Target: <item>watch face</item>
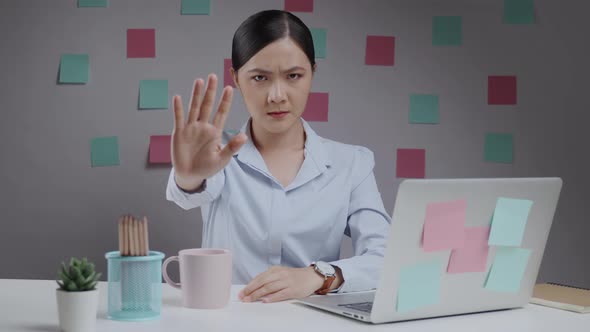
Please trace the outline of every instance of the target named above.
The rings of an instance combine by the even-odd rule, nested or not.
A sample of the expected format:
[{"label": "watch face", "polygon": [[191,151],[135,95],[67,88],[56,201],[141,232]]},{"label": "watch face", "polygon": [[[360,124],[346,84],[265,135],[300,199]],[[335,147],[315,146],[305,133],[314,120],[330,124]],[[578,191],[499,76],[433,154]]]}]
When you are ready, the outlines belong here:
[{"label": "watch face", "polygon": [[323,274],[327,276],[330,276],[335,275],[335,271],[336,272],[333,266],[325,262],[319,261],[315,263],[319,271]]}]

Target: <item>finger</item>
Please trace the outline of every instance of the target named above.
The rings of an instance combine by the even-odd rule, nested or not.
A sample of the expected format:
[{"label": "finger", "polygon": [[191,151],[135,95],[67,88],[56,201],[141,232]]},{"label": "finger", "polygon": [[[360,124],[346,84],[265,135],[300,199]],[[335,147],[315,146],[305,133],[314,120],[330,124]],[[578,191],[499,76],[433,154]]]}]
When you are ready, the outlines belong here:
[{"label": "finger", "polygon": [[182,129],[184,126],[184,118],[182,102],[180,96],[176,95],[173,98],[174,121],[174,125],[175,129]]},{"label": "finger", "polygon": [[208,121],[210,115],[212,110],[214,101],[216,96],[217,84],[217,76],[214,74],[210,74],[208,77],[207,87],[202,103],[200,107],[199,115],[197,121]]},{"label": "finger", "polygon": [[267,296],[280,291],[286,288],[287,284],[282,280],[278,280],[265,284],[244,298],[244,302],[256,302],[259,298]]},{"label": "finger", "polygon": [[218,109],[213,119],[213,125],[219,129],[223,130],[232,102],[233,98],[233,88],[230,86],[226,86],[223,91],[222,98],[218,107]]},{"label": "finger", "polygon": [[279,291],[272,294],[270,294],[266,296],[261,299],[263,303],[269,303],[278,302],[291,299],[291,296],[288,288],[283,288],[283,289]]},{"label": "finger", "polygon": [[240,133],[232,138],[220,152],[220,156],[223,161],[226,161],[230,159],[233,155],[235,153],[242,147],[247,140],[248,138],[244,133]]},{"label": "finger", "polygon": [[201,100],[200,97],[201,92],[203,84],[203,80],[199,78],[199,79],[195,80],[194,84],[193,85],[193,89],[190,102],[189,115],[189,117],[188,122],[191,123],[197,121],[199,114],[200,109],[199,105]]},{"label": "finger", "polygon": [[243,290],[243,295],[248,297],[251,293],[264,285],[277,279],[277,277],[274,272],[273,270],[269,269],[255,277]]}]

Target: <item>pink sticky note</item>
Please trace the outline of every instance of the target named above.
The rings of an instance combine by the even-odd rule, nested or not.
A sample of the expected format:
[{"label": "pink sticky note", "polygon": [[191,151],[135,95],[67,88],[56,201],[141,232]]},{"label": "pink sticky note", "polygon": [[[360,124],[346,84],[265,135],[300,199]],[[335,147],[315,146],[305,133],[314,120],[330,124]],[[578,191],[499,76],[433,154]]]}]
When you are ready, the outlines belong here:
[{"label": "pink sticky note", "polygon": [[223,75],[224,79],[224,84],[223,82],[224,87],[229,85],[235,88],[236,88],[232,76],[230,72],[230,70],[232,67],[232,60],[230,59],[224,59],[224,71]]},{"label": "pink sticky note", "polygon": [[171,135],[154,135],[150,136],[149,157],[149,164],[171,164]]},{"label": "pink sticky note", "polygon": [[285,11],[296,12],[313,12],[313,7],[314,3],[313,0],[285,0],[285,5],[284,9]]},{"label": "pink sticky note", "polygon": [[466,200],[454,200],[456,201],[436,202],[427,204],[423,233],[423,240],[422,247],[424,251],[428,252],[451,249],[460,248],[464,247],[465,231],[464,231],[466,208]]},{"label": "pink sticky note", "polygon": [[127,29],[127,58],[155,58],[155,29]]},{"label": "pink sticky note", "polygon": [[425,178],[425,149],[397,149],[396,172],[396,176],[399,178]]},{"label": "pink sticky note", "polygon": [[488,76],[488,105],[515,105],[517,102],[517,80],[516,76]]},{"label": "pink sticky note", "polygon": [[485,272],[487,268],[487,259],[489,250],[488,239],[490,232],[490,226],[484,226],[482,227],[469,227],[464,229],[465,235],[465,243],[463,248],[454,249],[452,250],[447,271],[449,273],[483,272]]},{"label": "pink sticky note", "polygon": [[329,99],[329,93],[310,92],[305,110],[302,115],[303,119],[307,121],[319,121],[326,122],[328,121]]},{"label": "pink sticky note", "polygon": [[372,65],[393,66],[395,57],[394,53],[395,45],[395,37],[391,36],[367,36],[366,42],[365,65]]}]

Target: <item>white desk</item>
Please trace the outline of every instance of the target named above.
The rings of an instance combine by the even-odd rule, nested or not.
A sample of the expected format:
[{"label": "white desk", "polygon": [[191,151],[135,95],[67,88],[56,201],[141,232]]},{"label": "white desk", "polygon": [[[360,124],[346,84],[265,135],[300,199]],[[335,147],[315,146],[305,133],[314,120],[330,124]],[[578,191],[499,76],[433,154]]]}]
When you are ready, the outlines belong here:
[{"label": "white desk", "polygon": [[[268,304],[260,303],[242,303],[237,300],[237,294],[243,286],[233,286],[231,302],[226,308],[217,310],[198,310],[181,307],[181,292],[163,283],[163,301],[160,320],[146,322],[127,322],[113,321],[106,318],[107,288],[106,282],[99,282],[100,299],[96,330],[101,332],[116,331],[132,332],[171,331],[211,332],[216,331],[271,331],[275,332],[302,331],[412,331],[484,332],[488,331],[501,332],[517,331],[524,332],[590,331],[590,314],[580,314],[548,308],[531,304],[524,308],[484,313],[375,325],[356,321],[304,306],[290,301]],[[58,322],[55,292],[57,285],[53,280],[22,280],[0,279],[0,331],[58,331]]]}]

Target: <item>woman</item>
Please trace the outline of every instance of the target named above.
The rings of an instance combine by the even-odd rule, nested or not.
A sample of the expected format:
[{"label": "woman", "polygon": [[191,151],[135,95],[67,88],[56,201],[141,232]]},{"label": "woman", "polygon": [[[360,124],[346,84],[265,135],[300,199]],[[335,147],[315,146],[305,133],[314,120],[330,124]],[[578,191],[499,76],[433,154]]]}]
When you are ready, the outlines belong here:
[{"label": "woman", "polygon": [[[232,78],[243,97],[250,117],[236,136],[230,137],[222,131],[232,102],[232,87],[225,86],[216,114],[209,123],[217,86],[217,77],[212,74],[208,75],[206,90],[201,99],[204,82],[200,78],[195,81],[186,122],[180,97],[174,96],[175,125],[172,137],[172,168],[167,187],[167,198],[186,210],[200,206],[203,219],[203,247],[229,248],[233,255],[233,284],[248,284],[238,295],[244,301],[274,302],[316,294],[365,290],[376,288],[390,219],[384,208],[373,174],[374,158],[371,151],[363,147],[344,144],[319,137],[301,117],[307,101],[316,67],[311,33],[302,21],[291,13],[278,10],[268,10],[252,15],[243,22],[235,33],[232,46]],[[344,233],[352,238],[355,257],[339,260],[341,243]]]}]

